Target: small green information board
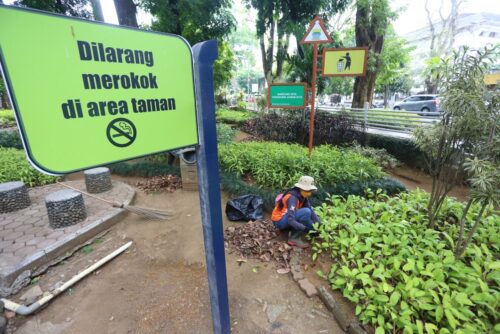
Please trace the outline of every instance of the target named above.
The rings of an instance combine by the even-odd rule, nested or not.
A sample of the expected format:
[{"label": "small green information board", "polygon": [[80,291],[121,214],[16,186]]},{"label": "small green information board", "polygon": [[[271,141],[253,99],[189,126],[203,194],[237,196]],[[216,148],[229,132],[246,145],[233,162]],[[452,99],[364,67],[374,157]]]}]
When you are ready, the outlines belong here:
[{"label": "small green information board", "polygon": [[307,84],[303,83],[282,83],[278,84],[274,84],[270,85],[268,92],[268,108],[286,108],[290,109],[303,108],[305,107],[307,102],[306,98],[307,94]]},{"label": "small green information board", "polygon": [[23,139],[30,161],[38,168],[47,173],[62,174],[87,168],[198,144],[191,47],[180,36],[149,32],[10,7],[0,6],[0,60]]}]

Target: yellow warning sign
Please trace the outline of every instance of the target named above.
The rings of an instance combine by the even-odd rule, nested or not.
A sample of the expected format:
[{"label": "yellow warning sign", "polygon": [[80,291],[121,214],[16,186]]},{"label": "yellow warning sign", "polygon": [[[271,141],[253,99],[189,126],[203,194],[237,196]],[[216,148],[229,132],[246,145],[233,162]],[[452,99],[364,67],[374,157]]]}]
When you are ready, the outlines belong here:
[{"label": "yellow warning sign", "polygon": [[323,76],[365,76],[367,63],[368,49],[367,47],[359,47],[355,48],[343,48],[323,49],[323,70],[322,72]]}]

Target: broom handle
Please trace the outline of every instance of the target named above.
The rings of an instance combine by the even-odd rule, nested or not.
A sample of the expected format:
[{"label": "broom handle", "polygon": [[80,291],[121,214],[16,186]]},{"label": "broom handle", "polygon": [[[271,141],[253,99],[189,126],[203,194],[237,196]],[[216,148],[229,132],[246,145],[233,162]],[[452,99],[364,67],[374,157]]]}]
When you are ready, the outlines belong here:
[{"label": "broom handle", "polygon": [[121,204],[117,202],[109,201],[91,194],[84,191],[71,186],[62,182],[58,181],[57,180],[57,184],[59,184],[63,186],[74,190],[93,198],[101,201],[106,202],[110,204],[114,207],[121,208],[123,208],[123,204]]}]

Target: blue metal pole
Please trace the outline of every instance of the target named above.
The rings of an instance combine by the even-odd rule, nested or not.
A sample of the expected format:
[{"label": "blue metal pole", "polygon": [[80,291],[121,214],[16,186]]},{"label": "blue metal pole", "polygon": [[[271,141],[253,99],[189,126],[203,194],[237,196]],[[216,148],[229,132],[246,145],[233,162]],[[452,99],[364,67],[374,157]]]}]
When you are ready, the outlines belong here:
[{"label": "blue metal pole", "polygon": [[203,227],[206,262],[214,333],[230,333],[230,321],[223,232],[220,188],[219,177],[214,92],[213,77],[213,64],[218,55],[216,41],[211,40],[196,44],[193,48],[196,96],[199,145],[197,152],[197,169],[202,222]]}]

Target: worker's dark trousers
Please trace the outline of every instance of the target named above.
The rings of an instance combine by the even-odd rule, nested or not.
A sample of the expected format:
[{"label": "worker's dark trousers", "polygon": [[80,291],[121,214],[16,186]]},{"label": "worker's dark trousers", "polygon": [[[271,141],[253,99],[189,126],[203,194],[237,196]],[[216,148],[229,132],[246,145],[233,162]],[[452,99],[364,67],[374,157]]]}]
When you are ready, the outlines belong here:
[{"label": "worker's dark trousers", "polygon": [[[312,213],[311,209],[307,208],[301,208],[295,212],[295,218],[298,222],[306,227],[305,233],[306,232],[312,229],[313,220],[312,219]],[[297,230],[301,230],[300,226],[295,226],[289,224],[287,220],[287,215],[285,214],[280,221],[274,223],[275,227],[281,230],[288,229]]]}]

